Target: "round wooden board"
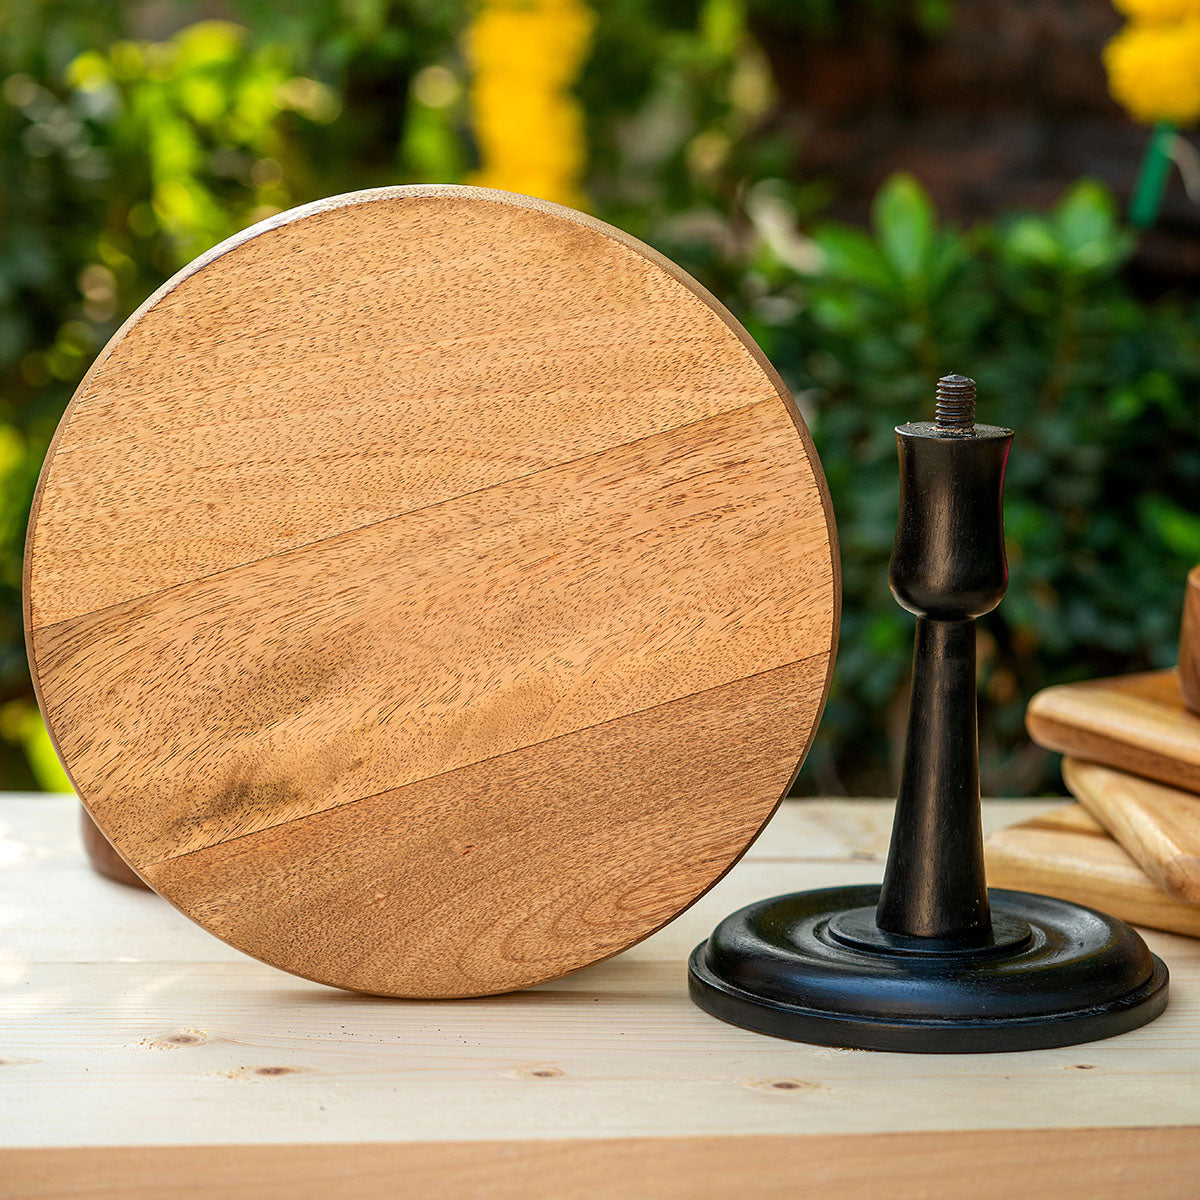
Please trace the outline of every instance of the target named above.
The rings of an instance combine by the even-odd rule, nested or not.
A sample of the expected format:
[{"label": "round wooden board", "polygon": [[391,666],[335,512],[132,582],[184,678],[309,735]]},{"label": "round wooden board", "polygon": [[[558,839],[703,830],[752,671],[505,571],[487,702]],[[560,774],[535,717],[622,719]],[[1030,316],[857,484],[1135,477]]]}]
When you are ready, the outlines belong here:
[{"label": "round wooden board", "polygon": [[522,197],[474,188],[404,187],[353,194],[290,211],[226,242],[170,280],[117,334],[78,389],[48,454],[32,512],[26,562],[26,629],[39,700],[65,767],[99,826],[144,879],[196,922],[245,952],[312,980],[373,993],[419,997],[479,996],[543,982],[617,952],[662,926],[712,885],[743,853],[787,789],[821,714],[836,639],[839,591],[831,514],[816,454],[791,398],[748,336],[711,296],[653,250],[581,213]]}]

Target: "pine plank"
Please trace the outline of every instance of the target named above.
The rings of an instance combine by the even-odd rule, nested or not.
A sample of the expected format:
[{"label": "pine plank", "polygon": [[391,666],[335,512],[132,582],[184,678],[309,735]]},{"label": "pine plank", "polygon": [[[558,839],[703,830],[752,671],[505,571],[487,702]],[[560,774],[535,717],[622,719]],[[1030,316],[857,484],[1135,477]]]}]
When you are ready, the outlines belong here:
[{"label": "pine plank", "polygon": [[0,1150],[0,1160],[13,1200],[162,1200],[165,1182],[182,1174],[190,1178],[187,1194],[200,1200],[321,1200],[343,1196],[363,1200],[394,1200],[397,1194],[461,1200],[613,1200],[682,1200],[731,1195],[756,1200],[796,1195],[832,1200],[857,1200],[885,1195],[895,1200],[1010,1200],[1014,1195],[1031,1200],[1125,1200],[1146,1195],[1186,1198],[1196,1196],[1194,1163],[1200,1154],[1200,1129],[1081,1129],[1077,1130],[953,1132],[895,1135],[726,1136],[701,1139],[585,1139],[547,1143],[473,1142],[286,1147],[254,1146],[86,1149],[59,1151],[52,1166],[37,1152]]},{"label": "pine plank", "polygon": [[[810,1181],[824,1195],[877,1194],[890,1171],[915,1196],[978,1194],[1003,1156],[1044,1155],[1044,1184],[1058,1195],[1118,1196],[1130,1180],[1163,1179],[1163,1195],[1188,1195],[1174,1184],[1193,1165],[1200,1112],[1200,942],[1151,931],[1146,938],[1172,969],[1173,1000],[1162,1018],[1129,1035],[1092,1044],[1024,1054],[914,1057],[810,1047],[758,1036],[713,1021],[686,999],[685,954],[732,907],[790,889],[880,879],[891,811],[889,802],[788,803],[739,865],[682,917],[629,951],[539,988],[485,1000],[399,1001],[356,996],[297,980],[217,942],[156,897],[115,884],[91,872],[77,841],[73,798],[0,799],[0,1011],[0,1167],[14,1196],[169,1194],[185,1181],[196,1198],[227,1197],[238,1179],[271,1194],[314,1195],[323,1180],[371,1198],[402,1176],[423,1184],[414,1194],[563,1196],[571,1169],[599,1196],[705,1194],[724,1169],[769,1196],[785,1179]],[[985,804],[987,828],[1033,817],[1047,802]],[[1129,1156],[1145,1151],[1155,1158],[1143,1171]]]}]

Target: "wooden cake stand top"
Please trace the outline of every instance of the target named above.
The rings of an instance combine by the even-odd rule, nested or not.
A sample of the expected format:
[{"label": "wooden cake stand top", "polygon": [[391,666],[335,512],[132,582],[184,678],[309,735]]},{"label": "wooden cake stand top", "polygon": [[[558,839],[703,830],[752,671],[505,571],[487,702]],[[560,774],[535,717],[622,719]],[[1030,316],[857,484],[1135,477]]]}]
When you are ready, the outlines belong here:
[{"label": "wooden cake stand top", "polygon": [[138,874],[191,918],[241,950],[308,979],[379,994],[432,997],[489,994],[545,981],[617,952],[662,926],[713,884],[742,854],[785,792],[820,716],[836,639],[839,596],[831,511],[809,435],[779,379],[734,319],[690,278],[636,240],[572,210],[482,188],[404,187],[347,195],[285,213],[221,245],[169,281],[118,333],[80,385],[48,453],[32,511],[26,563],[26,626],[38,697],[62,759],[90,813]]}]

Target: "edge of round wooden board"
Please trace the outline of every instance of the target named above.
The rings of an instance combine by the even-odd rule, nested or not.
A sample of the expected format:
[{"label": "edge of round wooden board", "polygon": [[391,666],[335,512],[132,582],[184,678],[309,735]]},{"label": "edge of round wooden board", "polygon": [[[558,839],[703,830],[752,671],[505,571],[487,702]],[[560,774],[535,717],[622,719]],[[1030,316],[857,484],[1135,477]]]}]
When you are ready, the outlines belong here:
[{"label": "edge of round wooden board", "polygon": [[[840,623],[841,583],[835,524],[826,481],[808,429],[785,385],[752,338],[718,300],[665,256],[624,232],[587,215],[535,198],[485,189],[450,185],[414,185],[376,189],[333,197],[289,210],[236,234],[186,266],[149,297],[119,329],[89,369],[63,415],[46,454],[31,507],[25,553],[23,598],[26,638],[35,692],[52,740],[68,774],[91,816],[137,873],[191,919],[240,950],[298,976],[329,985],[378,994],[421,998],[485,995],[522,988],[553,979],[609,957],[652,935],[705,894],[737,863],[772,816],[794,780],[818,728],[830,686]],[[253,239],[311,217],[351,206],[391,200],[416,201],[446,198],[509,205],[571,223],[615,241],[666,273],[710,309],[737,339],[769,381],[792,423],[811,474],[823,515],[829,559],[829,641],[827,649],[789,665],[825,658],[819,679],[812,680],[819,692],[801,744],[795,748],[796,765],[771,803],[758,807],[752,828],[743,831],[733,852],[723,856],[699,886],[653,918],[653,922],[580,961],[503,980],[498,986],[449,986],[444,982],[428,990],[410,980],[402,987],[391,986],[367,970],[368,982],[364,985],[362,963],[355,969],[316,970],[248,942],[240,930],[228,931],[191,896],[181,896],[171,882],[157,873],[163,863],[146,863],[122,851],[123,838],[76,782],[73,766],[61,748],[62,731],[44,695],[36,638],[39,630],[51,628],[56,622],[34,627],[32,583],[36,532],[46,487],[61,439],[93,378],[140,320],[194,274]],[[368,795],[313,814],[317,818],[357,806],[374,797]],[[679,852],[687,853],[686,838]],[[80,619],[93,615],[83,610]]]}]

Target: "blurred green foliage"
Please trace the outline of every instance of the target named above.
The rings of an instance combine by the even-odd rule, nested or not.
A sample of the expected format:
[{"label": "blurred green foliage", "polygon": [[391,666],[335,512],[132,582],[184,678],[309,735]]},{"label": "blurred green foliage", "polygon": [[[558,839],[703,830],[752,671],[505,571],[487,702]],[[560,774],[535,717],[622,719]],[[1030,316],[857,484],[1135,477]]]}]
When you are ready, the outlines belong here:
[{"label": "blurred green foliage", "polygon": [[986,788],[994,793],[1024,794],[1056,783],[1046,758],[1023,735],[1023,708],[1030,694],[1051,683],[1174,663],[1184,575],[1200,558],[1200,303],[1180,300],[1138,301],[1120,274],[1134,244],[1107,191],[1083,181],[1050,214],[1021,216],[963,234],[939,225],[927,195],[912,178],[895,176],[877,195],[870,233],[834,225],[815,230],[816,265],[807,275],[771,268],[755,331],[811,412],[841,532],[845,598],[838,670],[825,724],[807,769],[809,781],[828,791],[848,782],[856,790],[885,789],[897,766],[913,620],[888,599],[887,569],[897,504],[894,424],[931,416],[931,379],[956,370],[975,376],[980,390],[979,419],[1017,430],[1008,472],[1006,521],[1011,588],[1002,606],[984,622],[981,637],[982,754]]},{"label": "blurred green foliage", "polygon": [[[592,53],[577,87],[587,113],[592,209],[674,256],[737,311],[793,386],[812,426],[833,490],[844,560],[843,632],[834,694],[801,784],[810,790],[888,791],[903,718],[912,624],[890,599],[885,576],[896,510],[894,423],[928,414],[933,379],[955,369],[980,380],[982,418],[1018,428],[1007,494],[1011,592],[981,639],[988,790],[1022,792],[1053,783],[1045,756],[1028,748],[1021,722],[1026,697],[1045,683],[1172,662],[1184,572],[1200,558],[1200,520],[1190,508],[1200,480],[1196,398],[1200,361],[1198,306],[1181,298],[1139,302],[1121,276],[1132,243],[1104,191],[1084,182],[1052,214],[1017,216],[964,233],[941,226],[918,183],[897,177],[879,194],[871,232],[819,223],[829,185],[787,181],[796,150],[785,125],[772,121],[773,79],[746,23],[759,10],[832,34],[845,10],[822,0],[611,0],[599,5]],[[125,317],[166,277],[221,238],[273,212],[324,195],[393,182],[462,179],[475,164],[460,36],[472,7],[463,0],[315,0],[289,9],[263,0],[228,0],[215,22],[197,4],[151,6],[164,28],[145,27],[147,8],[109,0],[0,0],[0,202],[5,224],[0,256],[0,782],[9,787],[62,784],[32,703],[20,626],[21,555],[29,497],[53,427],[88,365]],[[935,31],[951,12],[949,3],[860,0],[854,11]]]}]

